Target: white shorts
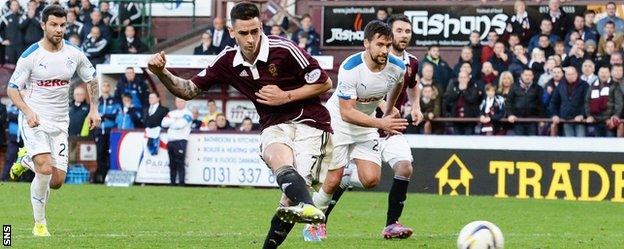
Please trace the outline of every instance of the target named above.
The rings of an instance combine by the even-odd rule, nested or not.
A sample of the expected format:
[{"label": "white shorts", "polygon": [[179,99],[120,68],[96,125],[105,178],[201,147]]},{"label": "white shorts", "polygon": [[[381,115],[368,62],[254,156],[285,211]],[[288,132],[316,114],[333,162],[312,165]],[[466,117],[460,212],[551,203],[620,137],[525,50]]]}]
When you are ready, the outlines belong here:
[{"label": "white shorts", "polygon": [[33,157],[40,154],[50,153],[52,158],[52,163],[54,167],[63,171],[67,172],[68,162],[68,133],[67,128],[63,129],[60,128],[42,120],[39,126],[32,128],[28,125],[24,115],[20,115],[18,121],[20,131],[24,144],[29,156]]},{"label": "white shorts", "polygon": [[394,135],[387,138],[381,140],[381,150],[382,160],[388,163],[392,168],[398,161],[413,161],[413,157],[411,151],[411,149],[404,135]]},{"label": "white shorts", "polygon": [[280,143],[288,146],[293,150],[295,158],[294,166],[298,172],[306,181],[309,186],[319,186],[323,183],[331,157],[333,147],[331,143],[331,133],[303,124],[290,124],[280,124],[271,126],[264,129],[261,134],[261,155],[271,143]]},{"label": "white shorts", "polygon": [[370,140],[361,142],[356,142],[349,144],[344,144],[335,146],[333,150],[333,157],[330,165],[328,168],[329,170],[333,170],[345,167],[348,163],[354,159],[358,159],[370,161],[375,163],[381,167],[381,148],[380,144],[379,139]]}]

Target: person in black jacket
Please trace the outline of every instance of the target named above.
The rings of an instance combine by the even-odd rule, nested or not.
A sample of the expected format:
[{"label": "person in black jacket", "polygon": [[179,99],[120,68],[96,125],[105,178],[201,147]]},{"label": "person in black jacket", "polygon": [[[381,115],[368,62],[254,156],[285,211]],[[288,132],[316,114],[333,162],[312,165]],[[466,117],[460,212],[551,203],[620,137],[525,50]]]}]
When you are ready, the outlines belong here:
[{"label": "person in black jacket", "polygon": [[553,24],[553,33],[557,35],[561,38],[565,37],[572,25],[569,18],[566,14],[561,7],[561,0],[550,0],[548,4],[548,12],[544,14],[544,19],[552,20],[551,21]]},{"label": "person in black jacket", "polygon": [[[21,29],[22,25],[21,24],[25,21],[26,17],[20,13],[20,6],[18,1],[14,0],[10,4],[10,13],[8,13],[1,18],[0,29],[1,34],[0,39],[2,45],[6,46],[5,53],[8,58],[6,62],[11,64],[15,64],[20,55],[24,46],[24,37]],[[2,56],[2,61],[4,58]]]},{"label": "person in black jacket", "polygon": [[101,36],[100,30],[97,26],[91,27],[91,32],[82,43],[82,49],[85,54],[93,66],[94,65],[101,64],[106,61],[106,57],[107,47],[108,43],[106,39]]},{"label": "person in black jacket", "polygon": [[86,101],[86,93],[84,88],[80,87],[75,87],[73,94],[74,101],[69,104],[69,118],[70,122],[69,123],[68,134],[71,138],[71,136],[80,136],[81,131],[84,124],[85,119],[89,112],[89,105]]},{"label": "person in black jacket", "polygon": [[143,111],[143,121],[146,130],[146,134],[148,138],[147,145],[148,150],[151,155],[157,155],[160,143],[160,139],[161,123],[163,119],[168,113],[169,109],[160,105],[160,98],[157,92],[153,92],[149,94],[149,106],[145,107]]},{"label": "person in black jacket", "polygon": [[231,37],[223,19],[219,17],[215,17],[213,21],[213,27],[208,30],[212,34],[213,38],[211,44],[217,48],[217,53],[219,53],[228,46],[233,46],[235,43],[234,39]]},{"label": "person in black jacket", "polygon": [[519,117],[524,118],[531,118],[543,117],[545,114],[545,110],[542,102],[543,88],[534,83],[534,74],[532,70],[528,69],[523,69],[519,82],[514,84],[506,99],[505,108],[510,123],[514,124],[514,135],[529,135],[533,136],[537,134],[537,124],[533,123],[515,123]]},{"label": "person in black jacket", "polygon": [[82,30],[81,37],[82,40],[86,40],[92,30],[93,27],[98,27],[100,32],[101,36],[102,37],[108,41],[110,41],[111,40],[112,32],[109,26],[105,24],[102,20],[102,13],[96,10],[92,12],[91,11],[90,17],[91,17],[89,22],[85,22]]},{"label": "person in black jacket", "polygon": [[[480,99],[479,90],[475,82],[470,79],[469,73],[465,72],[460,72],[457,79],[448,84],[448,88],[444,94],[445,101],[450,107],[451,117],[456,117],[460,118],[469,117],[479,117],[479,108]],[[454,122],[454,128],[455,134],[464,135],[470,135],[474,134],[474,130],[475,124],[471,122]]]},{"label": "person in black jacket", "polygon": [[73,35],[79,35],[79,37],[82,33],[82,29],[84,25],[83,23],[77,20],[77,18],[76,14],[72,11],[68,11],[67,14],[67,20],[66,24],[65,37],[70,37]]},{"label": "person in black jacket", "polygon": [[136,31],[134,27],[132,26],[127,26],[124,31],[125,37],[125,41],[121,43],[121,52],[125,54],[139,54],[144,53],[149,50],[148,49],[146,45],[138,38],[136,36]]},{"label": "person in black jacket", "polygon": [[[589,88],[589,84],[579,78],[577,70],[573,67],[567,67],[565,70],[565,81],[557,86],[552,95],[549,108],[552,115],[553,124],[558,124],[562,120],[573,120],[577,122],[582,122],[585,115],[585,97]],[[584,123],[565,123],[563,125],[564,135],[567,137],[584,137],[586,132]]]},{"label": "person in black jacket", "polygon": [[481,62],[481,52],[483,48],[481,44],[481,39],[480,35],[482,35],[477,31],[472,31],[469,37],[470,43],[468,46],[472,49],[473,53],[473,57],[476,61]]},{"label": "person in black jacket", "polygon": [[525,1],[521,0],[516,0],[514,4],[514,15],[509,16],[507,23],[503,40],[512,34],[516,34],[520,39],[522,45],[527,46],[529,41],[532,36],[537,30],[537,25],[534,19],[531,18],[526,10],[526,5]]},{"label": "person in black jacket", "polygon": [[214,55],[218,54],[217,49],[218,51],[218,48],[212,45],[212,37],[211,32],[207,31],[202,34],[201,40],[201,44],[194,48],[194,55]]},{"label": "person in black jacket", "polygon": [[462,64],[466,63],[470,63],[472,67],[472,69],[471,78],[474,80],[478,79],[479,75],[481,71],[481,65],[478,59],[475,58],[473,54],[473,50],[471,47],[467,46],[462,48],[459,60],[458,61],[453,68],[453,77],[457,77],[460,71]]},{"label": "person in black jacket", "polygon": [[[433,75],[434,82],[438,83],[441,91],[444,91],[446,90],[452,75],[452,70],[447,62],[443,60],[440,56],[439,48],[437,45],[433,45],[428,48],[427,54],[423,60],[423,63],[420,63],[419,68],[419,73],[422,78],[422,67],[427,63],[432,64],[434,71],[434,77]],[[439,93],[443,96],[443,92]]]},{"label": "person in black jacket", "polygon": [[148,105],[149,90],[147,85],[141,76],[136,75],[133,67],[128,67],[125,71],[124,75],[119,78],[116,84],[115,96],[120,99],[123,93],[130,95],[132,100],[132,105],[140,109]]},{"label": "person in black jacket", "polygon": [[37,15],[37,11],[38,3],[36,2],[30,1],[27,8],[26,19],[21,24],[22,28],[24,32],[24,41],[26,45],[29,45],[38,42],[43,36],[43,31],[41,27],[41,16]]}]

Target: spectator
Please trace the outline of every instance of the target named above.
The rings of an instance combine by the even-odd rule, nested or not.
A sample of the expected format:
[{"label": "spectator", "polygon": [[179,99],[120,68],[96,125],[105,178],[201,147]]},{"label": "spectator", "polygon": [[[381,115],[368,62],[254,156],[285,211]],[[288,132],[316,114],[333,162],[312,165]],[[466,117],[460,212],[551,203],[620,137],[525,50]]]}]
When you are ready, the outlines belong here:
[{"label": "spectator", "polygon": [[[585,112],[587,116],[586,122],[594,127],[594,136],[599,137],[613,137],[614,133],[607,128],[607,122],[612,116],[612,110],[609,106],[609,100],[611,92],[615,89],[617,83],[611,80],[610,70],[607,66],[599,68],[599,79],[592,84],[590,86],[585,97]],[[619,102],[623,98],[619,95]]]},{"label": "spectator", "polygon": [[253,124],[252,120],[248,117],[245,117],[242,122],[240,126],[239,131],[244,132],[251,132],[253,129]]},{"label": "spectator", "polygon": [[582,67],[582,71],[581,80],[584,81],[590,85],[594,85],[598,80],[598,76],[594,74],[595,70],[595,65],[593,61],[588,59],[583,62]]},{"label": "spectator", "polygon": [[424,64],[428,63],[432,65],[434,70],[433,75],[433,82],[438,84],[437,85],[441,91],[440,94],[443,95],[443,92],[446,88],[449,82],[451,74],[452,74],[452,70],[446,61],[443,60],[440,56],[439,48],[437,45],[433,45],[428,48],[428,51],[419,69],[421,72]]},{"label": "spectator", "polygon": [[560,0],[549,0],[548,8],[548,12],[544,16],[545,19],[551,20],[553,28],[553,33],[560,37],[565,37],[568,30],[571,25],[568,17],[561,7],[561,3]]},{"label": "spectator", "polygon": [[[524,46],[525,44],[520,41],[520,39],[517,34],[510,34],[507,43],[507,50],[512,51],[515,46],[519,44]],[[530,37],[525,40],[527,40],[526,44],[528,44],[528,40],[530,39]]]},{"label": "spectator", "polygon": [[149,91],[147,86],[145,82],[141,76],[137,76],[135,72],[133,67],[127,67],[123,76],[121,76],[117,82],[116,87],[115,96],[119,97],[123,94],[127,94],[131,97],[132,105],[139,109],[141,109],[148,104],[148,99]]},{"label": "spectator", "polygon": [[[16,63],[23,49],[24,45],[24,37],[22,33],[22,26],[25,22],[27,16],[20,14],[20,3],[16,0],[12,0],[10,3],[10,13],[2,16],[0,26],[1,36],[0,38],[1,42],[6,48],[7,63],[14,64]],[[4,61],[4,56],[1,60]]]},{"label": "spectator", "polygon": [[598,35],[592,32],[591,33],[591,29],[585,26],[585,17],[581,14],[576,14],[574,18],[573,27],[573,28],[570,32],[569,31],[565,37],[565,41],[567,44],[570,40],[570,34],[575,31],[575,32],[579,33],[580,37],[580,39],[582,39],[586,42],[590,40],[597,41],[599,37]]},{"label": "spectator", "polygon": [[515,14],[508,18],[506,29],[506,35],[515,34],[519,37],[522,44],[526,46],[536,29],[536,25],[534,19],[530,18],[526,10],[526,4],[524,0],[516,0],[514,4],[514,8]]},{"label": "spectator", "polygon": [[441,116],[441,102],[440,97],[436,88],[433,85],[429,84],[427,85],[421,85],[422,87],[421,91],[422,95],[420,99],[420,105],[424,120],[419,126],[423,127],[422,128],[422,133],[427,134],[432,134],[434,126],[432,120],[436,118]]},{"label": "spectator", "polygon": [[33,44],[39,41],[43,38],[43,31],[41,27],[41,15],[37,15],[37,8],[39,7],[39,3],[35,1],[29,1],[27,7],[26,19],[21,24],[24,34],[24,40],[25,44]]},{"label": "spectator", "polygon": [[19,135],[18,127],[18,119],[20,111],[15,105],[11,104],[11,105],[7,107],[6,112],[7,112],[8,134],[7,146],[5,156],[5,161],[1,178],[0,181],[7,181],[9,178],[9,172],[12,165],[16,160],[18,151],[20,146],[21,139]]},{"label": "spectator", "polygon": [[134,107],[132,103],[132,99],[131,95],[124,93],[122,96],[122,105],[121,110],[117,115],[115,120],[116,124],[116,128],[121,129],[133,129],[141,127],[142,123],[141,122],[141,112],[139,108]]},{"label": "spectator", "polygon": [[216,121],[214,120],[210,120],[206,126],[206,131],[217,131],[218,129],[217,124],[216,126]]},{"label": "spectator", "polygon": [[494,46],[494,54],[489,60],[493,67],[496,73],[497,74],[504,71],[507,71],[508,68],[510,63],[510,57],[506,50],[505,49],[505,45],[501,42],[497,42]]},{"label": "spectator", "polygon": [[379,8],[376,13],[376,19],[385,23],[387,22],[389,15],[387,10],[383,8]]},{"label": "spectator", "polygon": [[577,40],[576,40],[575,44],[570,51],[568,58],[562,63],[563,67],[568,67],[570,66],[575,68],[577,73],[578,72],[582,70],[582,63],[587,59],[589,59],[589,55],[584,51],[585,47],[584,41],[580,39],[579,39]]},{"label": "spectator", "polygon": [[613,83],[609,93],[608,108],[610,111],[611,117],[606,122],[607,128],[611,130],[617,130],[617,136],[620,137],[624,136],[623,132],[618,129],[618,127],[623,127],[622,123],[620,122],[620,118],[624,117],[623,109],[624,105],[624,70],[622,64],[618,65],[613,65],[611,71],[611,76]]},{"label": "spectator", "polygon": [[197,107],[193,107],[191,110],[193,120],[192,125],[191,127],[192,131],[199,131],[201,126],[202,126],[202,120],[198,117],[200,117],[199,109]]},{"label": "spectator", "polygon": [[[460,118],[469,117],[477,117],[479,113],[478,109],[480,97],[479,90],[476,84],[470,79],[470,75],[465,72],[460,72],[457,79],[448,84],[448,88],[444,94],[445,101],[447,102],[451,109],[451,117],[456,117]],[[454,130],[455,134],[466,135],[470,135],[474,134],[474,128],[475,124],[471,122],[454,122]]]},{"label": "spectator", "polygon": [[123,26],[127,26],[133,24],[139,24],[141,20],[140,21],[141,16],[141,12],[137,3],[131,2],[125,2],[125,1],[118,4],[118,10],[117,15],[112,17],[111,22]]},{"label": "spectator", "polygon": [[217,48],[217,53],[219,53],[226,47],[234,44],[234,40],[230,37],[229,33],[225,28],[225,23],[223,19],[219,17],[215,17],[213,21],[213,28],[209,29],[210,33],[213,36],[212,45]]},{"label": "spectator", "polygon": [[500,134],[498,133],[502,130],[502,125],[500,122],[501,119],[505,117],[505,112],[504,105],[505,99],[501,96],[496,93],[496,87],[492,85],[488,85],[485,89],[486,96],[481,103],[479,107],[480,113],[481,133],[488,135]]},{"label": "spectator", "polygon": [[516,123],[519,117],[522,118],[532,118],[544,116],[544,107],[541,100],[543,93],[543,89],[538,85],[533,83],[534,77],[534,73],[529,69],[524,69],[518,83],[514,84],[506,99],[505,108],[509,123],[515,124],[513,129],[515,135],[530,135],[532,136],[537,134],[537,124],[533,123]]},{"label": "spectator", "polygon": [[[579,79],[576,68],[572,67],[568,67],[564,70],[565,76],[565,83],[559,84],[553,92],[550,104],[550,111],[552,114],[552,121],[555,126],[563,120],[572,120],[575,122],[582,122],[585,111],[585,97],[589,87],[587,83]],[[564,136],[569,137],[584,137],[586,132],[584,123],[563,123]]]},{"label": "spectator", "polygon": [[[543,51],[545,57],[550,57],[548,56],[554,55],[554,49],[550,40],[549,40],[547,36],[542,34],[543,35],[540,35],[538,42],[538,46],[537,48]],[[529,50],[531,51],[535,50],[533,49],[534,50]]]},{"label": "spectator", "polygon": [[616,25],[612,22],[607,22],[604,26],[604,31],[599,40],[599,44],[598,53],[600,54],[604,54],[605,50],[606,42],[609,41],[613,41],[615,44],[616,48],[621,46],[621,45],[624,41],[624,35],[620,28],[620,31],[616,30]]},{"label": "spectator", "polygon": [[488,85],[496,85],[498,84],[497,80],[498,76],[498,74],[494,69],[491,63],[486,61],[483,65],[481,72],[479,86],[484,87]]},{"label": "spectator", "polygon": [[607,41],[605,44],[605,48],[603,54],[598,54],[597,58],[595,60],[598,67],[605,66],[609,66],[610,64],[611,55],[615,52],[616,52],[615,42],[613,41]]},{"label": "spectator", "polygon": [[[554,50],[554,55],[555,55],[559,56],[560,60],[565,60],[567,57],[566,47],[564,42],[562,41],[557,41],[559,42],[555,43]],[[546,57],[549,58],[550,58],[550,56]]]},{"label": "spectator", "polygon": [[75,46],[81,50],[82,52],[82,47],[81,49],[82,43],[80,37],[78,35],[74,34],[75,35],[71,35],[68,39],[71,45]]},{"label": "spectator", "polygon": [[614,29],[619,30],[624,30],[624,20],[616,15],[617,7],[615,3],[613,2],[608,2],[606,6],[606,16],[598,21],[596,27],[598,31],[601,36],[605,33],[604,27],[606,26],[608,22],[612,22],[615,26],[614,25]]},{"label": "spectator", "polygon": [[102,16],[102,20],[105,25],[110,25],[110,22],[113,17],[113,16],[110,12],[110,3],[107,1],[100,1],[99,4],[99,11],[100,11]]},{"label": "spectator", "polygon": [[293,37],[293,42],[296,44],[300,44],[300,38],[302,35],[308,38],[306,42],[305,45],[306,50],[309,50],[320,53],[320,36],[315,30],[312,24],[311,16],[308,14],[304,14],[301,20],[301,26]]},{"label": "spectator", "polygon": [[540,29],[540,33],[535,35],[531,38],[529,42],[528,49],[530,52],[531,50],[539,45],[539,40],[541,35],[545,35],[549,38],[550,44],[554,44],[560,39],[557,35],[553,33],[553,24],[550,19],[543,19],[541,22]]},{"label": "spectator", "polygon": [[102,37],[100,32],[100,28],[94,25],[91,29],[91,33],[87,36],[82,45],[82,49],[92,65],[96,66],[98,64],[102,64],[106,61],[106,57],[107,45],[108,44],[107,40]]},{"label": "spectator", "polygon": [[102,37],[108,41],[110,41],[112,33],[109,27],[102,20],[102,13],[96,10],[91,12],[90,17],[91,17],[89,22],[85,22],[82,31],[81,38],[82,40],[86,40],[88,35],[92,32],[92,27],[98,27],[100,32],[101,36]]},{"label": "spectator", "polygon": [[125,42],[121,42],[121,52],[127,54],[139,54],[144,53],[149,50],[148,49],[146,45],[138,38],[136,36],[136,31],[134,27],[132,26],[126,26],[124,31],[125,37]]},{"label": "spectator", "polygon": [[81,9],[81,1],[79,0],[67,0],[69,1],[65,2],[65,9],[69,10],[67,11],[70,12],[79,13]]},{"label": "spectator", "polygon": [[596,14],[593,10],[587,10],[584,12],[585,26],[588,31],[592,33],[594,37],[598,38],[600,35],[596,26],[595,18]]},{"label": "spectator", "polygon": [[535,48],[531,53],[531,59],[527,66],[527,68],[528,68],[534,71],[534,75],[539,75],[541,76],[544,72],[544,67],[546,59],[546,57],[544,51],[538,48]]},{"label": "spectator", "polygon": [[217,115],[220,115],[221,113],[218,109],[216,105],[216,103],[214,99],[209,99],[208,102],[208,114],[204,117],[203,122],[203,127],[207,127],[209,121],[214,120],[216,119]]},{"label": "spectator", "polygon": [[78,13],[78,18],[81,22],[85,24],[91,22],[91,14],[94,10],[94,8],[90,1],[88,0],[81,0],[80,9],[80,10]]},{"label": "spectator", "polygon": [[98,112],[101,116],[102,121],[100,126],[94,131],[97,155],[97,169],[94,178],[94,182],[99,183],[103,183],[109,168],[110,150],[110,131],[117,126],[115,121],[122,108],[120,104],[115,97],[111,95],[111,90],[109,82],[103,82],[101,86],[101,92],[99,100]]},{"label": "spectator", "polygon": [[84,25],[83,23],[77,20],[77,18],[76,14],[72,11],[68,11],[66,16],[67,20],[66,24],[65,37],[70,37],[74,35],[81,35],[82,33],[82,29]]},{"label": "spectator", "polygon": [[194,48],[194,55],[214,55],[218,54],[217,50],[219,48],[212,46],[212,35],[208,32],[204,32],[202,35],[201,40],[201,44],[198,46]]},{"label": "spectator", "polygon": [[514,76],[515,77],[519,77],[523,69],[528,67],[530,61],[527,57],[525,48],[520,44],[516,44],[518,45],[515,45],[512,51],[513,51],[513,55],[510,60],[511,61],[508,69]]},{"label": "spectator", "polygon": [[590,60],[595,61],[595,60],[597,57],[597,48],[596,43],[594,40],[590,40],[586,42],[585,43],[585,51]]},{"label": "spectator", "polygon": [[142,117],[144,117],[143,122],[145,125],[145,132],[148,139],[147,142],[147,148],[151,155],[157,155],[158,153],[160,142],[161,124],[165,116],[169,113],[169,109],[160,105],[160,98],[158,93],[154,92],[149,94],[149,106],[144,108]]},{"label": "spectator", "polygon": [[224,114],[218,114],[216,117],[215,121],[216,121],[217,130],[232,130],[234,129],[226,118]]},{"label": "spectator", "polygon": [[554,57],[551,57],[545,62],[544,67],[544,73],[538,78],[538,82],[537,82],[541,87],[545,87],[547,82],[551,80],[553,78],[552,71],[557,65],[555,60]]},{"label": "spectator", "polygon": [[178,178],[178,182],[181,186],[185,185],[185,169],[186,165],[185,162],[187,146],[187,142],[191,132],[192,116],[191,112],[186,107],[186,101],[176,97],[175,104],[177,109],[169,112],[162,121],[162,127],[169,129],[167,133],[168,139],[167,148],[169,155],[170,181],[171,185],[176,185],[176,177]]},{"label": "spectator", "polygon": [[89,105],[86,101],[86,90],[82,87],[75,87],[73,94],[73,103],[69,104],[69,121],[68,136],[80,136],[85,120],[89,112]]},{"label": "spectator", "polygon": [[439,89],[440,89],[441,85],[435,82],[434,81],[433,77],[434,73],[434,67],[432,64],[428,63],[423,63],[422,68],[422,70],[418,70],[422,73],[422,78],[421,76],[418,80],[419,88],[423,88],[426,86],[431,86],[434,90],[436,98],[441,100],[442,96]]},{"label": "spectator", "polygon": [[299,33],[297,37],[298,37],[298,47],[303,50],[304,50],[310,54],[313,55],[320,55],[320,51],[318,47],[319,46],[314,46],[309,43],[308,38],[305,33]]},{"label": "spectator", "polygon": [[499,81],[499,87],[497,87],[497,94],[506,99],[514,84],[514,77],[510,72],[506,71],[501,73]]},{"label": "spectator", "polygon": [[479,61],[473,57],[473,51],[471,47],[467,46],[462,48],[459,60],[458,61],[455,65],[453,69],[453,77],[457,77],[459,73],[461,67],[463,63],[468,63],[470,64],[472,68],[472,72],[471,77],[473,79],[477,79],[481,70],[481,65]]},{"label": "spectator", "polygon": [[622,65],[623,61],[623,57],[622,53],[618,52],[616,52],[612,54],[610,58],[610,65]]},{"label": "spectator", "polygon": [[490,60],[491,57],[494,56],[494,46],[498,41],[499,37],[496,31],[490,31],[488,34],[487,39],[487,43],[486,41],[485,46],[482,46],[481,54],[481,58],[480,62],[483,63]]},{"label": "spectator", "polygon": [[[563,70],[561,67],[555,67],[552,71],[552,79],[550,79],[544,86],[545,90],[542,96],[542,101],[544,104],[544,106],[550,106],[552,95],[555,90],[558,86],[563,80],[564,75]],[[549,116],[552,116],[552,113],[550,113],[550,110],[547,110]]]},{"label": "spectator", "polygon": [[270,34],[276,36],[284,37],[285,39],[285,35],[283,30],[281,26],[276,24],[274,25],[272,25],[270,30]]},{"label": "spectator", "polygon": [[481,40],[480,33],[477,31],[472,31],[469,37],[470,42],[469,46],[472,50],[473,57],[476,61],[481,62],[481,54],[483,47],[481,44]]}]

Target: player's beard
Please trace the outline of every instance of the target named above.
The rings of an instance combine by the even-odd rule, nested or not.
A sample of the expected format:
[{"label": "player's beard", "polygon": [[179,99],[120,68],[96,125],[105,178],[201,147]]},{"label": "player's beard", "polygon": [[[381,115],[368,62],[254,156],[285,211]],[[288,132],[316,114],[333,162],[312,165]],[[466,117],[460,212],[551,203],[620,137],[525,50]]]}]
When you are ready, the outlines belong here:
[{"label": "player's beard", "polygon": [[[408,42],[410,41],[393,41],[392,46],[395,51],[401,53],[405,50],[408,45]],[[401,42],[405,42],[405,45],[401,44]]]},{"label": "player's beard", "polygon": [[47,41],[56,46],[63,42],[63,36],[61,33],[60,37],[50,33],[53,33],[52,32],[44,34]]},{"label": "player's beard", "polygon": [[387,60],[388,55],[387,54],[385,55],[379,54],[376,56],[372,57],[374,62],[379,65],[382,66],[386,64],[388,59]]}]

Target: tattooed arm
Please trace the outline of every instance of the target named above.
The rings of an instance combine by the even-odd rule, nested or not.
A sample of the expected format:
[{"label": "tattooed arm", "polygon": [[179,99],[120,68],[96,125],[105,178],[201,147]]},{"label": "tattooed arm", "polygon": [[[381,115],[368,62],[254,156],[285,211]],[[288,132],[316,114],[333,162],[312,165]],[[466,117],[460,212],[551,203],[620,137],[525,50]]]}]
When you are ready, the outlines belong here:
[{"label": "tattooed arm", "polygon": [[90,110],[88,116],[89,121],[90,119],[90,129],[93,129],[99,126],[101,122],[101,117],[98,112],[99,100],[99,86],[97,78],[92,80],[88,82],[87,83],[87,90],[90,100]]},{"label": "tattooed arm", "polygon": [[164,52],[160,52],[152,56],[152,57],[148,63],[148,67],[150,71],[156,75],[159,79],[172,94],[178,97],[183,99],[188,100],[192,99],[201,93],[201,89],[190,80],[181,78],[174,75],[165,68],[166,61]]}]

